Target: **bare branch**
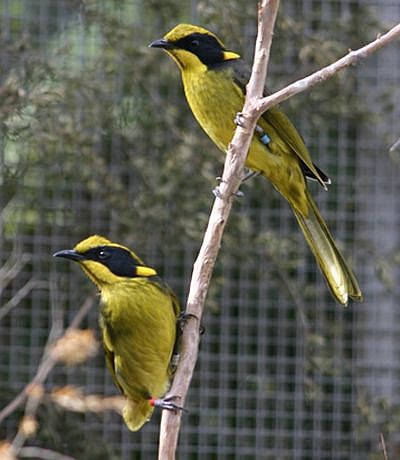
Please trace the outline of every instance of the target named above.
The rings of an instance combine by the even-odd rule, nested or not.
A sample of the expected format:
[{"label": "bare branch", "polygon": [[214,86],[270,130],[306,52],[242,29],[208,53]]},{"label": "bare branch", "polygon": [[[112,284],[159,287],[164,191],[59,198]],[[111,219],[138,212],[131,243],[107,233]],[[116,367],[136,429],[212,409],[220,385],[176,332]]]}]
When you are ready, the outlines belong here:
[{"label": "bare branch", "polygon": [[24,286],[15,293],[11,299],[1,306],[0,311],[0,321],[14,308],[18,306],[23,299],[34,289],[49,289],[49,284],[45,281],[33,280],[29,280]]},{"label": "bare branch", "polygon": [[[30,383],[0,412],[0,423],[20,406],[25,401],[28,396],[30,391],[34,388],[41,385],[45,380],[50,372],[57,362],[57,357],[51,353],[51,347],[48,352],[45,354],[36,374]],[[68,328],[66,330],[64,335],[76,329],[88,313],[93,304],[95,296],[93,295],[87,298],[83,304]]]},{"label": "bare branch", "polygon": [[62,388],[54,389],[49,396],[52,402],[65,409],[76,412],[91,412],[98,413],[108,411],[114,411],[121,415],[126,404],[126,397],[122,396],[116,396],[106,397],[98,395],[83,395],[81,391],[76,387],[70,385]]},{"label": "bare branch", "polygon": [[247,94],[247,101],[260,98],[263,95],[271,47],[276,16],[279,6],[279,0],[270,0],[259,3],[258,22],[258,32],[255,47],[255,57],[251,76],[246,88]]},{"label": "bare branch", "polygon": [[0,269],[0,294],[21,271],[23,268],[31,259],[30,255],[26,254],[21,254],[18,246],[13,248],[13,250],[10,256],[3,266]]},{"label": "bare branch", "polygon": [[[182,405],[185,400],[193,373],[198,354],[199,334],[199,326],[212,272],[220,246],[224,228],[230,213],[233,198],[240,185],[245,161],[258,116],[251,114],[250,108],[253,102],[251,98],[259,98],[262,94],[274,24],[280,0],[263,0],[259,5],[258,37],[252,74],[247,90],[247,96],[243,110],[243,114],[246,120],[246,127],[238,126],[229,148],[226,159],[218,196],[214,202],[209,221],[198,256],[194,264],[186,310],[188,318],[183,332],[179,363],[171,389],[169,394],[181,397]],[[181,413],[177,412],[163,411],[160,430],[159,460],[171,460],[175,457],[181,418]]]},{"label": "bare branch", "polygon": [[343,69],[351,65],[355,64],[361,59],[366,58],[374,52],[387,45],[395,40],[400,38],[400,22],[383,35],[379,36],[376,40],[354,51],[350,51],[347,55],[335,62],[310,75],[293,83],[269,96],[265,97],[257,102],[254,107],[254,111],[256,112],[258,117],[267,110],[273,106],[299,93],[309,89],[309,88],[330,78]]},{"label": "bare branch", "polygon": [[389,152],[390,153],[392,153],[396,151],[400,146],[400,137],[398,140],[397,138],[397,142],[396,140],[393,145],[390,147]]},{"label": "bare branch", "polygon": [[27,458],[31,458],[45,460],[77,460],[70,456],[64,455],[54,451],[37,447],[23,447],[19,453],[19,457]]},{"label": "bare branch", "polygon": [[[27,438],[35,435],[36,425],[36,412],[44,395],[43,384],[50,372],[60,359],[60,354],[57,350],[57,343],[70,335],[73,335],[77,327],[89,311],[93,304],[94,295],[88,297],[81,307],[74,319],[66,330],[63,336],[45,352],[43,359],[34,378],[14,400],[4,409],[0,415],[10,413],[10,407],[14,409],[27,398],[24,415],[19,427],[17,433],[12,442],[12,450],[14,455],[18,454]],[[84,341],[88,342],[87,334],[83,334],[85,335]],[[89,342],[92,343],[92,341],[89,337]],[[78,343],[82,343],[79,338]]]},{"label": "bare branch", "polygon": [[386,446],[385,440],[384,436],[382,432],[380,432],[380,443],[382,448],[383,456],[384,460],[388,460],[388,456]]},{"label": "bare branch", "polygon": [[98,344],[96,340],[94,331],[91,329],[71,329],[64,333],[59,339],[52,343],[48,353],[56,360],[54,361],[71,366],[81,364],[85,362],[90,358],[97,354],[98,348]]}]

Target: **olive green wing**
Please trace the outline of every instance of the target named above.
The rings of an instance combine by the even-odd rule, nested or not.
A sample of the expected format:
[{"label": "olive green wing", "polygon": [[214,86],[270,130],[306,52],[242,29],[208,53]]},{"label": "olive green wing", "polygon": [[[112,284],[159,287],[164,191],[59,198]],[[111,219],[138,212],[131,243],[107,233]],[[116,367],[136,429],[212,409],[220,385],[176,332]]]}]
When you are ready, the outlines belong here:
[{"label": "olive green wing", "polygon": [[306,147],[302,138],[287,116],[276,106],[275,106],[263,113],[261,118],[265,120],[277,130],[282,138],[291,148],[302,161],[302,168],[305,175],[310,178],[316,180],[325,188],[330,182],[329,177],[314,164]]},{"label": "olive green wing", "polygon": [[160,277],[156,276],[152,277],[152,281],[165,293],[170,297],[173,310],[176,321],[176,332],[175,341],[169,365],[169,374],[171,379],[175,373],[176,369],[179,359],[182,331],[182,317],[184,313],[181,308],[179,301],[176,295],[167,283],[165,283]]},{"label": "olive green wing", "polygon": [[112,349],[111,343],[107,328],[102,318],[100,318],[100,324],[101,336],[104,352],[106,364],[111,374],[114,383],[123,395],[125,394],[123,389],[119,382],[116,374],[115,363],[115,355]]},{"label": "olive green wing", "polygon": [[[300,134],[286,115],[276,105],[262,114],[261,119],[271,126],[277,131],[284,142],[288,145],[301,161],[302,170],[307,177],[316,180],[325,188],[330,182],[329,177],[316,166],[313,163],[309,153]],[[250,77],[250,68],[243,60],[238,59],[229,61],[224,64],[229,65],[233,70],[234,81],[240,88],[243,93],[246,94],[246,85]],[[264,93],[266,97],[269,93],[265,86]]]}]

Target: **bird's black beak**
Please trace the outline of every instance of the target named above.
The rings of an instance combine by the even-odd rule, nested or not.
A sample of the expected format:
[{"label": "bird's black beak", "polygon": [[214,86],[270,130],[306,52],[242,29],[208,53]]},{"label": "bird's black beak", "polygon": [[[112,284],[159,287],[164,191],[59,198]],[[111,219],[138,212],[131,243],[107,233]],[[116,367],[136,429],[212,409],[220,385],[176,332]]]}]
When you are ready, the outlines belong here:
[{"label": "bird's black beak", "polygon": [[72,249],[68,249],[66,250],[62,250],[57,252],[53,254],[53,257],[60,257],[68,259],[75,261],[78,261],[85,260],[85,257],[83,255]]},{"label": "bird's black beak", "polygon": [[166,49],[173,49],[174,47],[174,45],[170,42],[167,40],[163,39],[159,39],[154,41],[148,45],[149,47]]}]

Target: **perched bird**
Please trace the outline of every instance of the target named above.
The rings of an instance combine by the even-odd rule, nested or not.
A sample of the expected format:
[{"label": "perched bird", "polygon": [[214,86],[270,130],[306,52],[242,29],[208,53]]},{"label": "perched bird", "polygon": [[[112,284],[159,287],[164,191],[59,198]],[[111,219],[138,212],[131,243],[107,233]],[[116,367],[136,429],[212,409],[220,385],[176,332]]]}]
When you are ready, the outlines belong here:
[{"label": "perched bird", "polygon": [[178,300],[168,285],[161,280],[154,269],[149,267],[130,249],[95,234],[80,242],[72,249],[56,252],[53,256],[66,258],[78,262],[85,273],[95,284],[100,292],[100,314],[99,321],[106,362],[116,385],[127,398],[127,402],[123,412],[123,417],[129,429],[135,431],[141,428],[150,418],[154,409],[154,405],[173,410],[179,408],[168,398],[160,399],[168,389],[171,377],[171,369],[170,365],[176,339],[177,322],[180,312]]},{"label": "perched bird", "polygon": [[[288,118],[279,108],[273,107],[263,114],[258,121],[246,161],[246,166],[268,178],[276,188],[290,204],[307,242],[317,261],[336,300],[346,306],[349,299],[362,300],[362,295],[355,276],[339,251],[329,230],[307,188],[306,178],[318,181],[324,189],[331,180],[312,161],[302,138]],[[196,119],[212,140],[225,153],[234,134],[236,114],[243,109],[246,87],[250,75],[250,67],[242,60],[238,54],[227,49],[215,35],[204,28],[188,24],[179,24],[162,38],[151,43],[150,47],[164,49],[174,60],[180,69],[186,98]]]}]

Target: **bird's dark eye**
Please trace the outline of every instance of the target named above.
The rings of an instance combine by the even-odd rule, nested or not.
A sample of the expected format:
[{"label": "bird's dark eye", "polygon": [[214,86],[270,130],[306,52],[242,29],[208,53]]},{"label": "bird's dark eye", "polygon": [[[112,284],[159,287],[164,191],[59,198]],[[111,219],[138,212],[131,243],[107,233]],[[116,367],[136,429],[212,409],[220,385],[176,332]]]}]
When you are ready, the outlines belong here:
[{"label": "bird's dark eye", "polygon": [[107,260],[111,255],[111,253],[105,250],[101,250],[98,254],[98,258],[101,260]]},{"label": "bird's dark eye", "polygon": [[195,48],[199,46],[199,40],[194,39],[194,40],[191,41],[191,44],[192,48]]}]

